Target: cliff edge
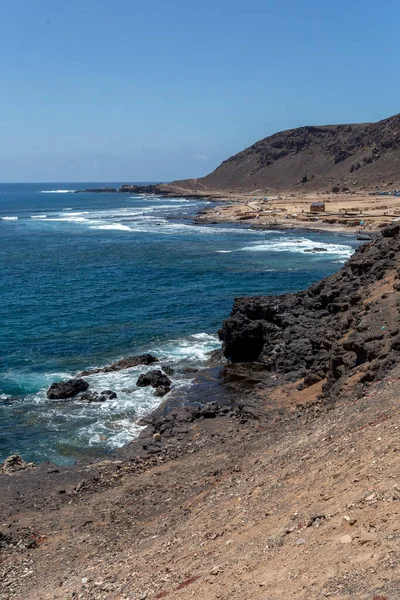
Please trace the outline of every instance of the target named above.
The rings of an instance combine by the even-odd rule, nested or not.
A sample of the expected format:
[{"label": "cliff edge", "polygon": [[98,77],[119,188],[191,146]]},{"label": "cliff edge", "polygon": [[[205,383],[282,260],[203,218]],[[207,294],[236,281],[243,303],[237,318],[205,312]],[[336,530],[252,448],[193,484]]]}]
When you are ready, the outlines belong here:
[{"label": "cliff edge", "polygon": [[400,224],[396,223],[384,230],[381,237],[359,248],[339,272],[311,286],[308,290],[281,296],[267,296],[236,299],[230,318],[225,321],[219,333],[225,354],[233,363],[256,361],[264,366],[268,373],[285,381],[298,381],[302,389],[320,383],[323,397],[332,398],[342,394],[350,387],[350,393],[362,393],[365,384],[380,378],[398,361],[400,345],[399,297],[400,283]]}]

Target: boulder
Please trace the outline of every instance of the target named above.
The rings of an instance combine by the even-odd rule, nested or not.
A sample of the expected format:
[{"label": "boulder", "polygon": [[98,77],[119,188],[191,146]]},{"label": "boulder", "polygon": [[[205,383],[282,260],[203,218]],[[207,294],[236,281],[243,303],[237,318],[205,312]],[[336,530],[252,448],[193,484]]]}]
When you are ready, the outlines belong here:
[{"label": "boulder", "polygon": [[11,474],[18,471],[23,470],[35,467],[34,463],[28,463],[23,460],[20,455],[15,454],[8,456],[0,466],[0,473]]},{"label": "boulder", "polygon": [[140,375],[137,381],[136,385],[139,387],[144,387],[151,386],[154,388],[158,388],[162,387],[166,388],[170,388],[171,384],[171,380],[160,370],[152,370],[145,374]]},{"label": "boulder", "polygon": [[80,393],[85,391],[89,388],[89,384],[83,379],[78,378],[65,381],[53,383],[50,387],[47,392],[47,397],[50,399],[65,399],[73,397]]}]

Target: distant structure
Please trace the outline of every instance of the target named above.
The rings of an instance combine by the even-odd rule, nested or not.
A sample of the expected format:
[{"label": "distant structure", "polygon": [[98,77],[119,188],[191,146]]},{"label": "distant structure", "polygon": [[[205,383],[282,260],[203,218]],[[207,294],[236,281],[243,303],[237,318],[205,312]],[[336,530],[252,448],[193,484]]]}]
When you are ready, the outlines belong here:
[{"label": "distant structure", "polygon": [[325,212],[325,203],[323,202],[313,202],[310,206],[310,212],[314,213],[321,212]]}]

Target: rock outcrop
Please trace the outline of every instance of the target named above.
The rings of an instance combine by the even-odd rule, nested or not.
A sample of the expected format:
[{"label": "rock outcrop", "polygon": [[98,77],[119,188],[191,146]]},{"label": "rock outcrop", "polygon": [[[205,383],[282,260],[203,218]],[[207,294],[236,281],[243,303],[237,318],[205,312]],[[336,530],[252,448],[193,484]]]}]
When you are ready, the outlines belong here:
[{"label": "rock outcrop", "polygon": [[7,457],[4,462],[0,464],[0,474],[7,474],[9,475],[22,470],[31,469],[35,467],[35,463],[28,463],[23,460],[20,455],[14,454]]},{"label": "rock outcrop", "polygon": [[224,323],[219,333],[225,355],[233,362],[260,362],[266,366],[269,372],[287,381],[299,381],[302,387],[308,387],[322,381],[324,394],[332,397],[350,381],[360,391],[365,384],[379,377],[399,360],[400,344],[399,297],[400,283],[400,224],[394,224],[383,231],[382,237],[360,248],[338,273],[311,286],[308,290],[292,294],[237,299],[230,316]]},{"label": "rock outcrop", "polygon": [[171,381],[167,375],[160,370],[152,370],[147,373],[139,375],[136,386],[141,387],[145,387],[150,386],[156,389],[156,395],[161,397],[165,395],[170,391],[171,387]]},{"label": "rock outcrop", "polygon": [[113,372],[130,368],[141,365],[150,365],[159,361],[156,357],[152,355],[147,353],[141,355],[128,357],[120,360],[105,367],[96,368],[83,371],[76,376],[81,377],[89,376],[94,374],[103,373]]},{"label": "rock outcrop", "polygon": [[85,391],[89,388],[89,384],[84,380],[80,378],[76,378],[70,380],[58,382],[53,383],[47,392],[47,397],[50,399],[56,399],[54,400],[72,398],[80,393]]},{"label": "rock outcrop", "polygon": [[82,402],[89,403],[94,403],[105,402],[106,400],[113,399],[117,398],[117,394],[111,390],[104,390],[99,393],[95,391],[91,391],[85,392],[79,396],[78,400]]}]

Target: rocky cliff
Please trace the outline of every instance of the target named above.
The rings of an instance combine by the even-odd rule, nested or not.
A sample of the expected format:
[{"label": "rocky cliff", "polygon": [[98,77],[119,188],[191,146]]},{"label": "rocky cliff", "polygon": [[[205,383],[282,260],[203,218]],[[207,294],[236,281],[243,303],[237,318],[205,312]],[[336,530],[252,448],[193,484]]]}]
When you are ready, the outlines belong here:
[{"label": "rocky cliff", "polygon": [[400,114],[376,123],[318,126],[302,127],[281,132],[265,138],[226,160],[212,173],[201,179],[174,182],[173,186],[190,190],[220,190],[251,191],[262,190],[266,193],[285,191],[327,191],[347,189],[358,190],[369,189],[379,186],[400,187]]},{"label": "rocky cliff", "polygon": [[400,340],[399,326],[400,254],[400,224],[395,224],[384,230],[381,238],[361,247],[338,273],[315,284],[305,291],[276,297],[268,296],[236,299],[231,315],[224,323],[219,333],[225,354],[232,362],[258,362],[263,364],[268,372],[285,381],[298,381],[302,389],[323,382],[322,390],[326,397],[333,398],[340,393],[361,393],[366,384],[380,377],[399,360]]}]

